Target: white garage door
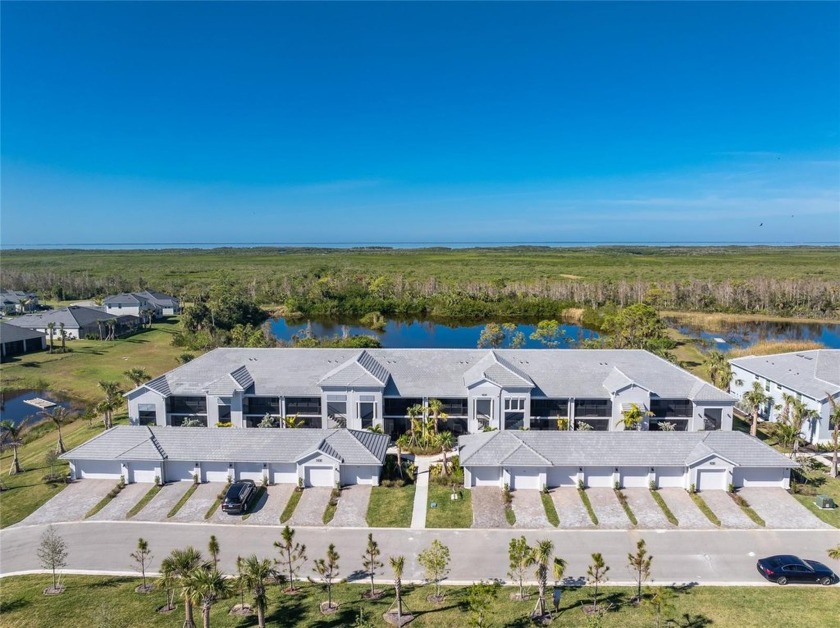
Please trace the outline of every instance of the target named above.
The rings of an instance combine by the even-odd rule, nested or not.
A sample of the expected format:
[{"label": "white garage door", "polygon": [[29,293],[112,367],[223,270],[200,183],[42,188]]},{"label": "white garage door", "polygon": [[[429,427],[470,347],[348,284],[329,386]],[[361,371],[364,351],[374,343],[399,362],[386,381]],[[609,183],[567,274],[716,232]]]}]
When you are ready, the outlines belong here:
[{"label": "white garage door", "polygon": [[293,464],[271,464],[270,468],[272,476],[271,481],[276,484],[289,484],[298,485],[297,465]]},{"label": "white garage door", "polygon": [[749,469],[747,468],[736,468],[733,472],[733,482],[736,487],[783,487],[783,481],[788,469],[758,468]]},{"label": "white garage door", "polygon": [[260,484],[263,478],[263,472],[268,473],[267,469],[264,470],[262,463],[248,463],[240,462],[236,464],[236,479],[242,480],[246,479],[253,480],[255,483]]},{"label": "white garage door", "polygon": [[333,487],[335,483],[335,476],[333,467],[306,466],[304,475],[305,487]]},{"label": "white garage door", "polygon": [[577,486],[578,472],[578,467],[553,467],[548,470],[547,477],[547,483],[550,488],[565,486]]},{"label": "white garage door", "polygon": [[201,462],[202,478],[202,482],[227,482],[229,475],[233,475],[234,470],[229,467],[228,463],[224,462]]},{"label": "white garage door", "polygon": [[649,488],[649,467],[620,467],[621,475],[621,481],[624,488]]},{"label": "white garage door", "polygon": [[358,465],[343,465],[340,470],[341,482],[343,486],[356,484],[369,485],[374,483],[374,477],[378,475],[378,469],[370,466]]},{"label": "white garage door", "polygon": [[613,467],[587,467],[584,469],[586,478],[585,481],[587,487],[596,488],[613,488],[614,484]]},{"label": "white garage door", "polygon": [[75,461],[76,469],[76,477],[81,479],[85,478],[90,479],[108,479],[119,480],[122,472],[121,462],[111,461],[97,461],[89,460],[87,461]]},{"label": "white garage door", "polygon": [[726,482],[727,474],[724,469],[697,469],[696,488],[697,491],[712,490],[727,490]]},{"label": "white garage door", "polygon": [[487,486],[491,486],[500,487],[500,467],[473,467],[470,468],[472,480],[472,485],[476,487]]},{"label": "white garage door", "polygon": [[657,484],[658,488],[685,488],[685,469],[680,467],[661,467],[656,468]]},{"label": "white garage door", "polygon": [[540,480],[540,475],[541,469],[537,468],[509,468],[508,473],[510,477],[510,490],[524,489],[539,490],[542,488]]},{"label": "white garage door", "polygon": [[130,481],[137,483],[154,483],[157,476],[159,475],[158,464],[153,462],[133,462],[129,464],[131,478]]},{"label": "white garage door", "polygon": [[193,475],[195,471],[195,466],[194,462],[173,461],[167,461],[165,464],[165,482],[193,481]]}]

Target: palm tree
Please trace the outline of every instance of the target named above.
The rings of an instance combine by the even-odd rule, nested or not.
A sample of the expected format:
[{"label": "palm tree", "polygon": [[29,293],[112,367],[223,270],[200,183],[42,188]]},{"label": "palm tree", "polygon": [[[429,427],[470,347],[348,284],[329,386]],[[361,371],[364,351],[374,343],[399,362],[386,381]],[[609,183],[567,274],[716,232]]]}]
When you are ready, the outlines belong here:
[{"label": "palm tree", "polygon": [[63,441],[61,426],[73,420],[76,417],[68,411],[64,406],[56,406],[52,411],[44,410],[41,411],[41,416],[50,421],[56,426],[58,437],[57,448],[57,452],[62,455],[66,450]]},{"label": "palm tree", "polygon": [[54,336],[55,324],[54,322],[49,322],[47,326],[49,337],[49,352],[51,355],[54,351],[54,339],[53,341]]},{"label": "palm tree", "polygon": [[188,573],[183,584],[184,595],[194,604],[201,606],[203,628],[210,628],[210,612],[213,604],[221,598],[228,596],[231,590],[230,581],[216,569],[208,569],[204,567],[198,567]]},{"label": "palm tree", "polygon": [[832,437],[831,441],[833,450],[832,455],[832,466],[831,473],[832,477],[838,477],[838,447],[840,444],[840,405],[834,399],[830,393],[826,393],[830,407],[829,418],[829,422],[830,428],[833,423],[832,432]]},{"label": "palm tree", "polygon": [[133,383],[136,388],[147,382],[151,379],[147,372],[141,367],[134,367],[123,372],[123,374]]},{"label": "palm tree", "polygon": [[218,570],[218,564],[219,560],[218,556],[220,551],[220,546],[217,539],[215,535],[211,535],[208,542],[208,551],[211,555],[214,569]]},{"label": "palm tree", "polygon": [[445,475],[449,475],[449,467],[447,457],[447,453],[451,450],[454,445],[454,439],[450,431],[446,431],[439,434],[438,438],[438,442],[442,450],[443,458],[443,470]]},{"label": "palm tree", "polygon": [[536,575],[538,583],[538,600],[532,615],[533,617],[540,618],[546,614],[546,589],[548,574],[548,568],[554,548],[553,543],[549,540],[538,541],[534,549],[533,557],[537,566]]},{"label": "palm tree", "polygon": [[732,373],[731,366],[723,353],[719,351],[710,351],[707,358],[707,362],[710,379],[715,386],[728,392],[730,382],[732,378]]},{"label": "palm tree", "polygon": [[59,335],[61,339],[61,350],[62,354],[66,352],[66,340],[67,334],[64,323],[60,321],[59,326]]},{"label": "palm tree", "polygon": [[836,560],[840,560],[840,545],[837,546],[828,550],[827,551],[828,556],[833,559]]},{"label": "palm tree", "polygon": [[402,626],[402,583],[401,581],[404,569],[405,561],[405,556],[389,557],[389,562],[394,574],[394,581],[397,612],[397,626]]},{"label": "palm tree", "polygon": [[99,408],[104,414],[104,418],[105,428],[108,429],[113,426],[112,415],[114,411],[121,407],[123,400],[119,386],[117,382],[101,381],[98,384],[105,395],[105,400],[99,404]]},{"label": "palm tree", "polygon": [[410,438],[407,433],[403,433],[396,439],[395,443],[397,450],[397,469],[401,477],[403,476],[402,457],[402,452],[407,450],[411,447]]},{"label": "palm tree", "polygon": [[28,417],[16,424],[11,419],[6,419],[0,422],[0,433],[4,442],[13,449],[13,459],[9,474],[10,475],[18,474],[22,472],[19,460],[18,448],[22,445],[21,437],[27,426],[29,420]]},{"label": "palm tree", "polygon": [[436,435],[438,432],[438,424],[440,420],[445,420],[446,416],[443,412],[443,403],[437,399],[430,399],[428,403],[428,408],[432,418],[432,423],[433,431]]},{"label": "palm tree", "polygon": [[409,446],[416,446],[418,443],[419,424],[418,419],[423,413],[423,407],[419,404],[414,404],[407,409],[407,414],[410,421],[409,440]]},{"label": "palm tree", "polygon": [[743,395],[742,400],[745,406],[752,417],[752,421],[750,429],[751,436],[757,436],[757,428],[760,409],[767,403],[768,398],[764,390],[759,382],[754,381],[752,389]]},{"label": "palm tree", "polygon": [[640,429],[645,417],[653,416],[654,414],[649,411],[641,409],[637,404],[632,403],[630,408],[622,413],[622,418],[616,424],[616,426],[623,425],[625,430],[636,430]]},{"label": "palm tree", "polygon": [[[183,628],[195,628],[193,616],[193,600],[187,593],[186,582],[190,574],[197,569],[206,570],[206,565],[200,552],[195,547],[190,546],[183,550],[173,550],[161,563],[160,570],[161,574],[165,575],[164,580],[169,583],[180,583],[182,588],[181,593],[185,606],[185,617]],[[163,582],[161,586],[167,586]]]},{"label": "palm tree", "polygon": [[303,419],[299,418],[298,414],[292,414],[283,417],[283,427],[289,429],[297,429],[303,427],[304,423]]},{"label": "palm tree", "polygon": [[266,628],[265,615],[267,603],[267,597],[266,590],[268,582],[278,576],[271,560],[267,559],[260,559],[253,554],[239,561],[240,576],[242,585],[252,593],[257,612],[259,628]]}]

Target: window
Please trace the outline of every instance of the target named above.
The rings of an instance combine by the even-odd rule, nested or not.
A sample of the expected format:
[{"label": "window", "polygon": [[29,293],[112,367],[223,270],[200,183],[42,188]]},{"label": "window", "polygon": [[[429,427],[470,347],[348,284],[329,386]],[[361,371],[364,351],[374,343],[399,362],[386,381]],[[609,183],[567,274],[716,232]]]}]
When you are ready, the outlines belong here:
[{"label": "window", "polygon": [[259,415],[262,416],[269,414],[276,416],[280,414],[280,406],[278,397],[246,397],[245,402],[245,414]]},{"label": "window", "polygon": [[[575,429],[578,430],[605,431],[609,431],[610,419],[600,419],[588,418],[584,420],[575,420]],[[583,425],[589,426],[584,428]]]},{"label": "window", "polygon": [[167,399],[170,414],[206,414],[206,397],[201,397],[172,396]]},{"label": "window", "polygon": [[138,424],[142,426],[155,425],[157,417],[156,412],[156,408],[154,404],[138,404]]},{"label": "window", "polygon": [[525,398],[519,397],[514,398],[506,398],[504,401],[506,411],[524,411],[525,407]]},{"label": "window", "polygon": [[610,417],[612,413],[612,402],[609,400],[587,399],[575,400],[575,417]]},{"label": "window", "polygon": [[480,426],[488,426],[492,420],[493,408],[493,403],[492,399],[475,399],[475,414]]},{"label": "window", "polygon": [[231,422],[231,406],[226,404],[222,405],[219,405],[218,408],[219,415],[218,416],[219,422]]},{"label": "window", "polygon": [[298,414],[321,415],[321,397],[287,397],[285,410],[287,415],[292,414]]},{"label": "window", "polygon": [[692,416],[692,402],[689,400],[679,400],[651,399],[650,410],[654,416],[659,418],[682,417],[688,417]]},{"label": "window", "polygon": [[524,425],[524,412],[505,412],[505,429],[511,430],[514,429],[521,429]]},{"label": "window", "polygon": [[765,384],[765,391],[768,392],[770,391],[770,383],[768,380]]},{"label": "window", "polygon": [[365,396],[361,396],[361,400],[358,404],[358,415],[361,421],[361,425],[362,429],[367,429],[372,427],[375,416],[375,411],[376,405],[374,401],[366,400]]},{"label": "window", "polygon": [[531,416],[534,417],[551,418],[556,419],[557,416],[568,416],[568,399],[536,399],[532,397],[530,406]]},{"label": "window", "polygon": [[332,424],[342,427],[346,427],[346,420],[347,408],[346,395],[327,395],[327,415]]},{"label": "window", "polygon": [[722,421],[722,409],[706,409],[704,412],[704,430],[710,431],[719,430],[721,429]]},{"label": "window", "polygon": [[674,428],[673,431],[687,431],[688,423],[687,419],[678,420],[670,419],[651,419],[649,426],[649,431],[663,431],[660,424],[667,422],[673,424]]},{"label": "window", "polygon": [[465,398],[440,398],[440,400],[443,405],[442,411],[449,416],[461,416],[465,417],[468,416],[468,400]]},{"label": "window", "polygon": [[404,398],[400,397],[396,398],[384,398],[384,415],[387,416],[403,417],[407,416],[409,407],[422,404],[422,398]]}]

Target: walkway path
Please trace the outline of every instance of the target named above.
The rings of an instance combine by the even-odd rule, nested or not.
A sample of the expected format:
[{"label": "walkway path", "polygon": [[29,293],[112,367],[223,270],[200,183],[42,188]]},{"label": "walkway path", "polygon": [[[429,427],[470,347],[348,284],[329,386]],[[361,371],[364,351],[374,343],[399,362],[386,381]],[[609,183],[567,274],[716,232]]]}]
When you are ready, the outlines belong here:
[{"label": "walkway path", "polygon": [[415,491],[411,527],[413,529],[424,529],[426,526],[426,520],[428,504],[429,480],[429,468],[436,458],[423,456],[415,459],[416,470],[415,473]]}]

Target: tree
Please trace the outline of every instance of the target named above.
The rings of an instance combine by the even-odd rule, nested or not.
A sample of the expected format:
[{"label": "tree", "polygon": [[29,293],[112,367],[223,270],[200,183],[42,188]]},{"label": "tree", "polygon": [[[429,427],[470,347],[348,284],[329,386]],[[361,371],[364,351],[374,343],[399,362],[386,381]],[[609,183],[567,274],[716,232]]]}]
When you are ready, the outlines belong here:
[{"label": "tree", "polygon": [[831,473],[832,477],[838,477],[838,451],[840,448],[840,404],[837,403],[830,393],[826,393],[830,407],[829,418],[829,426],[832,431],[831,443],[832,449],[832,462]]},{"label": "tree", "polygon": [[675,596],[673,591],[669,588],[661,586],[649,591],[649,594],[644,603],[648,609],[655,617],[655,627],[658,628],[663,625],[662,622],[663,616],[666,620],[666,626],[668,617],[675,609],[673,602]]},{"label": "tree", "polygon": [[529,546],[525,537],[521,536],[510,540],[509,547],[509,566],[510,570],[507,575],[512,578],[518,581],[519,591],[518,596],[520,600],[524,600],[524,590],[523,581],[525,573],[532,567],[535,561],[533,548]]},{"label": "tree", "polygon": [[19,474],[23,471],[19,461],[19,453],[18,448],[22,446],[22,436],[27,427],[28,421],[28,417],[16,424],[13,420],[7,419],[0,421],[0,434],[4,443],[13,449],[13,457],[12,464],[10,468],[9,475]]},{"label": "tree", "polygon": [[193,616],[193,601],[189,595],[185,585],[189,575],[197,569],[206,570],[206,564],[200,552],[190,545],[184,550],[174,549],[161,563],[160,571],[162,575],[162,586],[180,585],[185,608],[184,628],[195,628]]},{"label": "tree", "polygon": [[98,385],[106,397],[100,404],[100,409],[104,414],[104,421],[106,430],[113,427],[113,412],[121,407],[123,402],[122,393],[117,382],[105,381],[98,381]]},{"label": "tree", "polygon": [[238,561],[240,571],[240,583],[252,593],[257,614],[259,628],[266,628],[265,614],[267,603],[267,586],[269,581],[280,576],[273,567],[272,561],[265,559],[260,559],[254,554]]},{"label": "tree", "polygon": [[66,453],[66,449],[63,440],[61,428],[64,424],[71,422],[75,417],[64,406],[56,406],[50,411],[45,409],[40,412],[41,416],[51,422],[56,426],[58,438],[56,451],[60,454]]},{"label": "tree", "polygon": [[760,409],[768,402],[768,397],[758,381],[754,381],[752,389],[744,394],[741,400],[752,417],[750,433],[753,437],[757,436],[757,428]]},{"label": "tree", "polygon": [[572,339],[566,337],[566,333],[561,324],[556,320],[541,320],[538,324],[534,332],[529,335],[530,339],[540,342],[544,347],[555,348],[563,344],[568,344],[572,342]]},{"label": "tree", "polygon": [[828,556],[833,559],[836,560],[840,560],[840,545],[837,546],[828,550],[827,551]]},{"label": "tree", "polygon": [[334,581],[339,575],[339,562],[340,557],[335,549],[335,545],[331,543],[328,547],[325,558],[320,558],[315,560],[313,570],[321,579],[324,583],[328,594],[327,609],[331,610],[337,607],[333,605],[331,595],[332,586]]},{"label": "tree", "polygon": [[442,544],[439,540],[435,539],[429,547],[418,555],[418,562],[425,570],[426,579],[434,582],[435,586],[435,591],[434,598],[439,601],[443,598],[440,594],[440,582],[449,573],[450,551],[448,547]]},{"label": "tree", "polygon": [[403,451],[407,451],[411,446],[409,434],[403,433],[395,440],[395,444],[397,451],[397,469],[401,478],[403,477],[402,454]]},{"label": "tree", "polygon": [[381,554],[378,544],[374,541],[372,533],[369,533],[367,546],[363,555],[363,567],[370,577],[370,598],[374,598],[376,594],[374,583],[374,578],[376,570],[384,565],[378,559]]},{"label": "tree", "polygon": [[650,576],[653,557],[647,553],[645,539],[639,539],[636,545],[636,554],[628,553],[628,559],[629,567],[634,574],[637,584],[637,601],[641,601],[642,585]]},{"label": "tree", "polygon": [[278,427],[278,423],[276,418],[269,413],[266,413],[263,418],[257,426],[259,428],[274,428]]},{"label": "tree", "polygon": [[218,569],[220,546],[217,539],[215,535],[210,535],[208,543],[208,551],[211,556],[213,564],[214,569]]},{"label": "tree", "polygon": [[59,322],[59,334],[61,341],[61,350],[62,354],[66,353],[66,342],[67,334],[64,322]]},{"label": "tree", "polygon": [[402,578],[405,562],[405,557],[402,556],[389,557],[389,562],[394,575],[395,599],[397,614],[397,626],[402,626],[402,609]]},{"label": "tree", "polygon": [[667,327],[658,315],[655,309],[649,305],[642,303],[638,303],[619,310],[614,314],[605,317],[602,326],[603,331],[608,335],[603,344],[610,348],[619,349],[644,349],[667,359],[671,358],[669,351],[676,345],[667,335]]},{"label": "tree", "polygon": [[107,334],[106,340],[115,340],[116,323],[116,319],[112,318],[108,319],[104,323],[108,331],[108,336]]},{"label": "tree", "polygon": [[124,376],[130,380],[134,384],[135,388],[138,387],[147,382],[151,379],[147,372],[142,367],[134,367],[123,372]]},{"label": "tree", "polygon": [[516,325],[509,323],[500,324],[496,323],[489,323],[481,330],[477,345],[478,348],[501,348],[506,345],[509,348],[520,348],[525,342],[525,336],[523,332],[517,331]]},{"label": "tree", "polygon": [[210,628],[210,614],[212,606],[216,601],[229,595],[231,590],[231,583],[224,575],[217,570],[201,566],[194,569],[187,574],[183,584],[185,597],[192,603],[200,606],[202,612],[203,628]]},{"label": "tree", "polygon": [[498,581],[488,582],[480,581],[469,586],[467,590],[467,607],[472,614],[469,621],[471,625],[480,628],[485,627],[485,619],[493,602],[497,597],[501,585]]},{"label": "tree", "polygon": [[443,402],[438,399],[430,399],[428,403],[428,408],[431,415],[433,432],[437,435],[438,431],[439,421],[445,419],[446,415],[443,412]]},{"label": "tree", "polygon": [[299,571],[301,566],[306,560],[306,546],[302,544],[294,542],[295,530],[286,525],[281,532],[281,537],[282,541],[275,541],[273,545],[280,551],[281,556],[281,560],[287,573],[289,586],[286,590],[288,592],[295,592],[295,576]]},{"label": "tree", "polygon": [[587,573],[588,583],[593,586],[593,603],[592,608],[598,610],[598,603],[599,585],[607,581],[607,575],[609,569],[600,553],[593,553],[591,556],[593,562],[588,566]]},{"label": "tree", "polygon": [[298,414],[292,414],[283,417],[283,427],[287,429],[297,429],[303,427],[304,423],[303,419],[299,418]]},{"label": "tree", "polygon": [[549,540],[543,540],[537,542],[533,550],[534,554],[534,562],[537,566],[536,575],[538,586],[538,596],[537,603],[531,617],[542,618],[546,613],[546,588],[547,584],[549,563],[551,562],[551,556],[554,548],[553,543]]},{"label": "tree", "polygon": [[49,338],[49,352],[51,355],[54,351],[54,340],[55,322],[49,322],[47,326]]},{"label": "tree", "polygon": [[130,556],[139,567],[141,572],[143,583],[139,591],[145,593],[151,590],[151,586],[147,585],[146,576],[146,567],[152,556],[148,543],[145,539],[139,537],[136,549]]},{"label": "tree", "polygon": [[729,392],[729,387],[732,377],[732,373],[731,366],[723,353],[719,351],[714,350],[709,352],[707,359],[707,365],[710,379],[715,386],[725,391]]},{"label": "tree", "polygon": [[57,570],[62,569],[67,566],[67,560],[69,553],[65,541],[57,533],[51,524],[44,532],[41,537],[41,541],[37,551],[37,555],[42,568],[51,570],[53,582],[52,591],[57,593],[61,591],[59,587],[57,575]]},{"label": "tree", "polygon": [[195,417],[188,416],[183,418],[181,422],[180,427],[185,427],[189,428],[194,427],[205,427],[204,423],[199,419]]},{"label": "tree", "polygon": [[654,413],[640,408],[637,404],[632,403],[630,408],[622,412],[622,418],[616,424],[616,426],[623,425],[625,430],[639,430],[645,418],[655,415]]}]

